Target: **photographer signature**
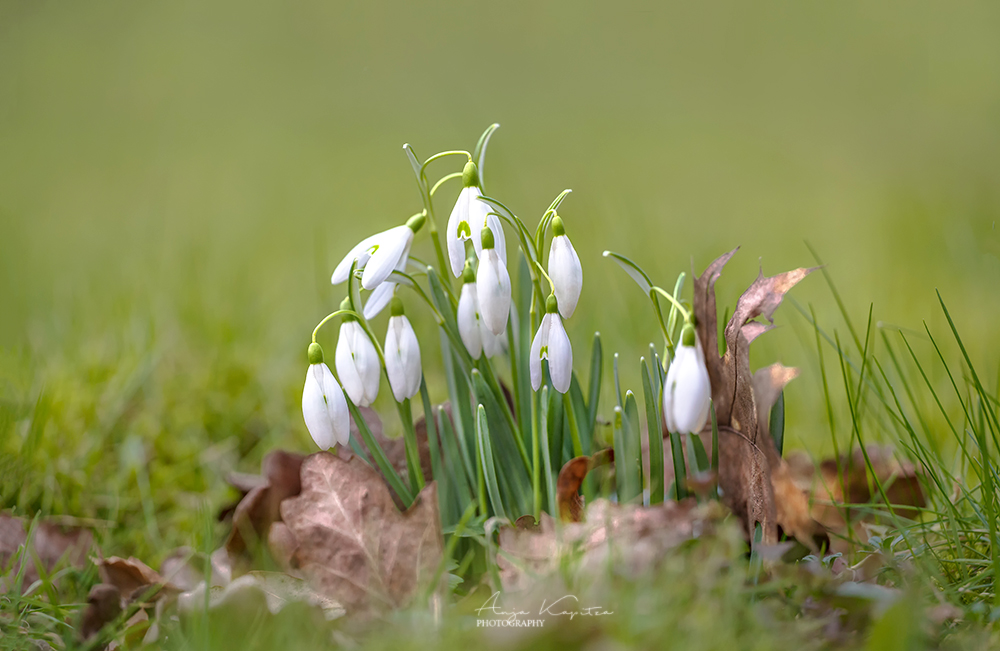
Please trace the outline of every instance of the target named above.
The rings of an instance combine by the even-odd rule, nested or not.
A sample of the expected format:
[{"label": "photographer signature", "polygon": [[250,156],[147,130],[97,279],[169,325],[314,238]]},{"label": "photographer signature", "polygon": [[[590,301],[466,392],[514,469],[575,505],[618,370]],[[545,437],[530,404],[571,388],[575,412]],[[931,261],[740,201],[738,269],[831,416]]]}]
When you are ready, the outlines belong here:
[{"label": "photographer signature", "polygon": [[[595,606],[579,607],[580,599],[574,595],[568,594],[551,602],[543,600],[537,616],[567,617],[571,620],[577,616],[600,616],[614,614],[614,611],[606,610],[601,606]],[[493,593],[481,607],[475,611],[477,615],[482,616],[484,612],[499,617],[505,617],[513,619],[530,616],[531,612],[520,610],[504,610],[498,606],[500,591]]]}]

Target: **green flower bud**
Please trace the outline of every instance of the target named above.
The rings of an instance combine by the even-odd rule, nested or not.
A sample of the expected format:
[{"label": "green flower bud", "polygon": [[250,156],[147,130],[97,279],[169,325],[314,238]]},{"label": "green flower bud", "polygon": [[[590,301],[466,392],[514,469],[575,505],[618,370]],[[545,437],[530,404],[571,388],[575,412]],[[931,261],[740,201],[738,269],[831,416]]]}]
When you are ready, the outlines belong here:
[{"label": "green flower bud", "polygon": [[420,213],[408,219],[406,224],[415,234],[422,228],[425,223],[427,218],[425,213]]},{"label": "green flower bud", "polygon": [[558,312],[558,305],[557,300],[553,293],[547,297],[545,305],[546,313],[554,313]]},{"label": "green flower bud", "polygon": [[696,344],[696,339],[694,327],[690,323],[686,323],[682,330],[682,345],[688,347],[694,347]]},{"label": "green flower bud", "polygon": [[470,160],[464,167],[462,177],[463,183],[463,187],[479,187],[479,181],[478,170],[476,164]]},{"label": "green flower bud", "polygon": [[472,283],[476,281],[476,274],[472,267],[471,261],[466,260],[462,276],[463,279],[463,283]]},{"label": "green flower bud", "polygon": [[552,220],[551,224],[553,236],[556,237],[565,235],[565,230],[564,226],[563,221],[560,216],[556,215]]},{"label": "green flower bud", "polygon": [[394,296],[391,300],[390,307],[391,312],[391,316],[395,317],[404,315],[404,309],[402,301],[397,297]]},{"label": "green flower bud", "polygon": [[481,244],[483,250],[490,249],[494,249],[494,237],[492,232],[489,227],[483,227],[481,234]]},{"label": "green flower bud", "polygon": [[308,346],[308,360],[310,365],[324,363],[324,355],[321,347],[318,343],[314,342]]}]

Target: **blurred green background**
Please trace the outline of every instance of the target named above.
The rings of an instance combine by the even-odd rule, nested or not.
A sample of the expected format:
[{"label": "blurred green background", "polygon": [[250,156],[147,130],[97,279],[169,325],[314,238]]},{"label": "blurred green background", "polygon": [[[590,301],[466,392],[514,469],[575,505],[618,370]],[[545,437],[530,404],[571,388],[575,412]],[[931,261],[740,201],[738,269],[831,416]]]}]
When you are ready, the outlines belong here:
[{"label": "blurred green background", "polygon": [[[398,224],[421,206],[401,144],[410,142],[422,158],[443,149],[470,148],[494,120],[502,125],[490,145],[487,172],[490,191],[532,224],[560,189],[574,188],[561,212],[585,267],[584,298],[569,327],[583,372],[593,331],[602,331],[606,353],[621,352],[624,383],[638,390],[637,360],[658,333],[639,289],[600,252],[608,248],[632,256],[664,286],[738,244],[743,248],[719,281],[720,305],[731,304],[762,267],[769,274],[814,263],[805,240],[825,259],[852,316],[862,324],[872,301],[877,319],[909,328],[942,327],[934,287],[946,297],[975,359],[995,370],[1000,243],[994,226],[1000,207],[1000,5],[993,2],[469,3],[51,2],[0,0],[0,380],[6,504],[122,519],[125,510],[146,524],[138,538],[184,538],[184,517],[170,510],[221,493],[220,473],[277,445],[312,449],[298,409],[310,330],[343,294],[327,282],[337,260],[362,236]],[[776,315],[783,328],[755,343],[755,365],[778,359],[806,371],[788,390],[789,445],[828,450],[812,332],[790,304]],[[793,291],[800,304],[813,304],[823,324],[847,334],[823,279],[816,274]],[[439,194],[438,214],[445,219],[457,187]],[[425,360],[433,367],[437,338],[425,336]],[[383,381],[381,409],[390,414],[390,392]],[[426,238],[414,250],[428,260],[433,256]],[[122,496],[140,495],[145,511]]]}]

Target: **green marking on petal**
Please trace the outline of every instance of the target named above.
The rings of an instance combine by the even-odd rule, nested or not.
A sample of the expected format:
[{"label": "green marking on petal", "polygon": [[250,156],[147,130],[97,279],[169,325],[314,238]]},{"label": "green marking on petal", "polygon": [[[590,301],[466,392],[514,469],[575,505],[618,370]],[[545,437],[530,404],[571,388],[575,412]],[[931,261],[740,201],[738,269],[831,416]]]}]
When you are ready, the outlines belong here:
[{"label": "green marking on petal", "polygon": [[457,233],[459,238],[471,238],[471,228],[468,223],[468,222],[463,220],[459,224],[457,229]]}]

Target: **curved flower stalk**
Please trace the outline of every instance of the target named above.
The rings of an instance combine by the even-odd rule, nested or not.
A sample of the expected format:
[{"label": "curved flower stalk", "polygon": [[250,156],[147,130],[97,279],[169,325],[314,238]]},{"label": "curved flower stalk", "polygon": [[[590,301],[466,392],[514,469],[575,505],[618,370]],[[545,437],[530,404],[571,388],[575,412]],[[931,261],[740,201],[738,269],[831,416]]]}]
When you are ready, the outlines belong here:
[{"label": "curved flower stalk", "polygon": [[483,248],[476,277],[477,297],[481,316],[488,329],[495,335],[499,336],[505,331],[511,304],[511,283],[505,263],[495,248],[491,228],[482,228],[481,235]]},{"label": "curved flower stalk", "polygon": [[419,392],[422,376],[421,357],[419,344],[414,331],[404,312],[402,302],[397,298],[393,298],[390,317],[384,347],[386,373],[389,381],[390,387],[397,402],[402,402],[413,397]]},{"label": "curved flower stalk", "polygon": [[481,235],[482,231],[487,228],[492,232],[497,255],[506,264],[506,249],[502,225],[496,215],[490,214],[490,206],[477,198],[483,195],[479,186],[478,170],[474,162],[468,161],[462,174],[463,188],[450,215],[446,231],[447,245],[451,269],[455,277],[461,276],[466,257],[464,245],[464,240],[472,240],[477,257],[482,257],[483,245]]},{"label": "curved flower stalk", "polygon": [[369,406],[376,399],[379,390],[381,363],[375,347],[354,316],[345,315],[342,321],[337,344],[335,359],[336,368],[344,388],[353,403],[359,406]]},{"label": "curved flower stalk", "polygon": [[324,361],[322,348],[315,342],[308,347],[309,366],[307,373],[302,398],[302,411],[306,426],[314,441],[320,449],[327,450],[338,444],[348,445],[350,437],[350,417],[343,390]]},{"label": "curved flower stalk", "polygon": [[488,359],[501,353],[502,345],[498,337],[491,332],[483,320],[480,311],[477,293],[476,275],[472,268],[471,262],[467,261],[463,273],[463,286],[460,294],[457,311],[457,322],[460,336],[464,345],[473,359],[479,359],[484,352]]},{"label": "curved flower stalk", "polygon": [[701,345],[693,326],[688,323],[683,328],[681,342],[667,372],[663,390],[663,412],[668,431],[680,433],[698,433],[705,427],[709,413],[711,398],[711,386],[704,355]]},{"label": "curved flower stalk", "polygon": [[357,259],[357,269],[363,269],[361,284],[364,289],[373,290],[364,308],[364,315],[367,320],[378,315],[392,299],[397,283],[387,280],[393,271],[403,271],[407,264],[414,236],[427,220],[424,212],[413,216],[403,225],[392,228],[364,239],[349,251],[336,267],[331,278],[331,284],[338,284],[347,280],[352,265]]},{"label": "curved flower stalk", "polygon": [[558,302],[560,316],[565,319],[570,318],[574,312],[579,300],[582,288],[582,266],[578,255],[565,232],[563,221],[557,214],[552,221],[552,230],[553,236],[550,246],[548,262],[548,275],[552,284],[552,290]]},{"label": "curved flower stalk", "polygon": [[541,359],[547,359],[552,384],[556,391],[565,394],[571,386],[573,360],[571,343],[563,325],[559,312],[557,298],[551,294],[546,301],[546,313],[542,319],[541,324],[532,342],[529,363],[531,386],[534,391],[538,391],[541,385],[542,377]]}]

